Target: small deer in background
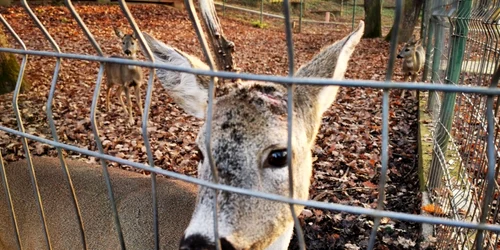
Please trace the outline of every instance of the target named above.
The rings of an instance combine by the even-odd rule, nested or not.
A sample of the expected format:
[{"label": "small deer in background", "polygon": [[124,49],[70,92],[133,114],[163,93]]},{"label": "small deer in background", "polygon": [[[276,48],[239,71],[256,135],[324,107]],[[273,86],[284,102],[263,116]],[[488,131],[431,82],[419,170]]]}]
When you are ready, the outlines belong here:
[{"label": "small deer in background", "polygon": [[[132,116],[132,111],[130,95],[130,88],[133,87],[135,88],[136,101],[139,111],[142,117],[142,102],[140,96],[140,89],[143,78],[143,73],[141,68],[139,66],[111,63],[105,63],[105,70],[107,78],[106,105],[106,110],[109,111],[109,101],[111,93],[111,90],[114,85],[118,85],[118,90],[116,93],[122,106],[129,115],[129,123],[133,124],[134,120]],[[137,38],[132,34],[124,34],[119,28],[114,28],[116,36],[120,38],[122,42],[122,50],[125,55],[124,57],[118,56],[111,56],[111,58],[123,58],[135,60],[137,56],[137,52],[139,48]],[[127,99],[127,105],[126,107],[121,96],[124,91]]]},{"label": "small deer in background", "polygon": [[[403,58],[403,66],[404,82],[407,82],[409,78],[411,82],[415,82],[418,75],[424,66],[425,60],[425,51],[422,46],[420,40],[417,41],[413,35],[412,37],[405,45],[396,58]],[[403,99],[406,90],[403,90],[401,96]]]}]

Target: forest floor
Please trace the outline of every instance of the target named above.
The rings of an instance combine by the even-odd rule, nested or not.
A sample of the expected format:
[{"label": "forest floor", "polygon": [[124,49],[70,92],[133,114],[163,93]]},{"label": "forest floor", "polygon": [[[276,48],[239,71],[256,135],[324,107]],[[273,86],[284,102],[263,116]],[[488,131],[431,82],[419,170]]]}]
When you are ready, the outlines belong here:
[{"label": "forest floor", "polygon": [[[366,88],[341,88],[337,100],[325,114],[314,151],[316,158],[310,196],[314,200],[376,209],[381,165],[382,90]],[[421,211],[417,161],[417,101],[407,91],[407,98],[399,99],[400,91],[395,89],[391,92],[389,121],[389,158],[385,210],[417,214]],[[156,166],[196,177],[199,156],[195,148],[196,135],[203,121],[187,115],[174,103],[155,78],[149,124],[150,143]],[[90,109],[99,67],[99,63],[79,60],[64,59],[57,83],[53,108],[53,115],[60,141],[93,151],[97,151],[90,123]],[[272,75],[287,75],[286,36],[278,24],[262,29],[251,27],[247,21],[227,15],[220,19],[226,34],[236,45],[236,63],[245,72]],[[308,249],[366,249],[373,222],[373,217],[311,208],[306,208],[300,217]],[[133,4],[130,8],[140,28],[166,43],[199,57],[202,53],[188,17],[185,11],[161,6]],[[116,99],[111,112],[105,112],[104,91],[101,91],[96,117],[105,153],[141,163],[147,163],[146,151],[142,139],[139,117],[134,126],[126,126],[127,117]],[[48,139],[52,138],[47,121],[46,104],[56,59],[49,57],[29,56],[25,76],[32,84],[32,90],[19,96],[19,105],[26,132]],[[34,10],[63,52],[97,55],[67,9],[60,6],[35,6]],[[86,5],[77,4],[76,8],[101,46],[105,54],[118,53],[120,41],[115,37],[112,27],[117,26],[130,30],[118,6]],[[390,45],[381,39],[364,39],[353,54],[346,75],[347,79],[385,80]],[[301,33],[294,33],[295,65],[299,66],[308,60],[323,47],[350,33],[351,25],[306,25]],[[383,217],[377,236],[376,249],[418,249],[420,240],[420,224]],[[23,40],[29,49],[51,51],[50,45],[21,7],[1,8],[1,13]],[[0,131],[0,150],[5,161],[10,162],[26,157],[19,138]],[[12,106],[12,94],[0,96],[0,125],[16,129],[17,125]],[[29,140],[32,155],[57,156],[53,147]],[[96,163],[97,159],[65,150],[66,156]],[[394,80],[402,80],[399,60],[394,71]],[[137,170],[110,161],[110,166],[123,168],[133,171]],[[295,237],[289,249],[299,249]],[[9,41],[17,48],[12,36],[8,36]],[[142,94],[144,99],[146,84],[143,84]]]}]

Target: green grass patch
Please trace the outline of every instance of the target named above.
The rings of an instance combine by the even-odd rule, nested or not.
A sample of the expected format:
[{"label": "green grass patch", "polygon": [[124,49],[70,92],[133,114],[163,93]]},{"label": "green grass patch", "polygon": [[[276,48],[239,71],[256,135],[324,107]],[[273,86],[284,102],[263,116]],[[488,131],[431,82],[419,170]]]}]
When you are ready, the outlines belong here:
[{"label": "green grass patch", "polygon": [[[421,191],[426,191],[426,185],[429,175],[433,154],[434,143],[431,131],[433,124],[432,118],[426,110],[427,108],[427,97],[425,98],[420,98],[419,103],[419,151],[419,171],[420,187]],[[445,153],[446,165],[448,171],[451,178],[456,180],[460,178],[460,161],[459,152],[457,152],[455,148],[449,147],[448,148]],[[450,141],[448,145],[452,144]]]},{"label": "green grass patch", "polygon": [[254,20],[256,21],[251,21],[251,25],[254,27],[262,29],[268,28],[269,25],[268,24],[264,22],[260,22],[260,20]]},{"label": "green grass patch", "polygon": [[419,147],[418,149],[419,153],[419,176],[420,190],[425,192],[426,188],[426,184],[429,177],[430,166],[432,159],[432,153],[433,147],[432,134],[429,128],[432,126],[432,119],[430,115],[425,111],[427,107],[427,98],[420,98],[419,103],[419,139],[418,137]]}]

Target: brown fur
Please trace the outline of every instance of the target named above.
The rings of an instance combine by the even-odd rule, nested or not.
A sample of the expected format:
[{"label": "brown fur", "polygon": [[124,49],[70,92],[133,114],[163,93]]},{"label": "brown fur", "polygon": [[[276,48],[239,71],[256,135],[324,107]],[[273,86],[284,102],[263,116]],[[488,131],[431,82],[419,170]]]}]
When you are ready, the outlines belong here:
[{"label": "brown fur", "polygon": [[[66,160],[74,184],[84,223],[88,249],[119,249],[118,237],[113,224],[112,214],[102,171],[102,167],[71,160]],[[152,212],[151,179],[147,176],[123,170],[108,168],[114,192],[122,228],[127,249],[134,249],[141,250],[154,248]],[[37,177],[47,221],[51,243],[54,250],[83,249],[79,236],[78,224],[72,204],[69,190],[63,174],[59,160],[55,158],[33,158],[34,165]],[[179,181],[158,177],[157,188],[161,249],[178,249],[178,244],[184,229],[187,225],[194,207],[196,186]],[[47,249],[43,236],[42,226],[35,201],[26,161],[24,160],[6,166],[7,175],[20,232],[23,249]],[[0,181],[0,249],[5,250],[17,249],[14,231],[7,203],[2,178]]]}]

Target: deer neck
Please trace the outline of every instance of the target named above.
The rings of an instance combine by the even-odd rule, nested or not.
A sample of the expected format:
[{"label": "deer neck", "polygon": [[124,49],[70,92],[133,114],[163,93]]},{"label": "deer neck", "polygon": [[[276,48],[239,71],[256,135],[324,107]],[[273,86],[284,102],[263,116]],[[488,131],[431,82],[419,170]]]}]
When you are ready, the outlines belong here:
[{"label": "deer neck", "polygon": [[133,60],[134,60],[138,57],[137,56],[136,54],[130,54],[132,55],[127,55],[126,58]]},{"label": "deer neck", "polygon": [[415,64],[417,59],[416,56],[416,50],[414,49],[410,55],[406,58],[407,62],[413,65]]},{"label": "deer neck", "polygon": [[291,239],[293,233],[294,225],[293,223],[290,223],[290,225],[288,225],[284,231],[271,245],[266,248],[266,250],[284,250],[288,249]]}]

